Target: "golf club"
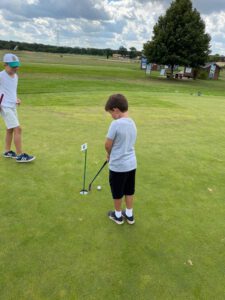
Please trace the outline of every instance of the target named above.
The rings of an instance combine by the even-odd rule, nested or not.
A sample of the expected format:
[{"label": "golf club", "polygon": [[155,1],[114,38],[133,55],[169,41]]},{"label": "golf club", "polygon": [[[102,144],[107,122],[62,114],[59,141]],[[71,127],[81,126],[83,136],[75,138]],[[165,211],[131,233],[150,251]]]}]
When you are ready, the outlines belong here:
[{"label": "golf club", "polygon": [[88,190],[91,191],[92,184],[102,170],[108,162],[107,160],[106,160],[101,167],[91,182],[90,182]]}]

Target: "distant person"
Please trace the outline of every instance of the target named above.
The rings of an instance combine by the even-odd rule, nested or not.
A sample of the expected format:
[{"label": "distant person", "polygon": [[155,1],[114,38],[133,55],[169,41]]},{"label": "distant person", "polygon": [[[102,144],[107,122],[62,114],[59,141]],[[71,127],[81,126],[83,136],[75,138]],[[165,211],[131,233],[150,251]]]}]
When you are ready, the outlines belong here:
[{"label": "distant person", "polygon": [[[3,59],[4,65],[4,70],[0,72],[0,113],[4,120],[6,126],[5,151],[3,154],[4,157],[9,158],[14,158],[18,162],[29,162],[34,161],[35,157],[27,154],[22,151],[22,144],[21,129],[18,118],[17,114],[17,110],[16,106],[20,104],[21,100],[17,98],[17,93],[18,77],[17,73],[20,63],[18,57],[13,54],[9,53],[4,55]],[[16,154],[11,148],[12,140],[14,140],[16,150]]]},{"label": "distant person", "polygon": [[[135,222],[133,211],[133,199],[135,191],[135,176],[137,164],[134,146],[136,141],[137,130],[134,121],[128,117],[128,101],[122,94],[115,94],[110,96],[105,106],[105,110],[110,113],[113,119],[108,131],[105,143],[105,147],[107,154],[107,158],[109,161],[109,180],[112,196],[114,200],[114,211],[108,211],[108,217],[118,224],[123,224],[125,219],[130,224],[134,224]],[[124,196],[125,198],[126,209],[122,211],[122,200]]]}]

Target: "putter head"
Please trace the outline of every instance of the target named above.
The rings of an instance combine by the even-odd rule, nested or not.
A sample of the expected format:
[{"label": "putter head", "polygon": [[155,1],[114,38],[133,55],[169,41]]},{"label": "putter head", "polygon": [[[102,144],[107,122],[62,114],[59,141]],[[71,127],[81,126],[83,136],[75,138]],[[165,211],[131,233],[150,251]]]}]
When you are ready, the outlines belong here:
[{"label": "putter head", "polygon": [[91,191],[91,184],[89,184],[88,191]]}]

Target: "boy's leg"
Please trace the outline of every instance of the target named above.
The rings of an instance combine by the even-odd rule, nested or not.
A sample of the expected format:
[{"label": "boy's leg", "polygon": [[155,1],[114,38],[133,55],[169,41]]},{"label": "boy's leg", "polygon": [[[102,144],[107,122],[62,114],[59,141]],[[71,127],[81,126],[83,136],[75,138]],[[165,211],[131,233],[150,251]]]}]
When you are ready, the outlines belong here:
[{"label": "boy's leg", "polygon": [[129,209],[133,209],[133,202],[135,190],[135,184],[136,170],[131,170],[133,171],[129,171],[128,174],[126,183],[125,188],[125,196],[126,208]]},{"label": "boy's leg", "polygon": [[123,193],[123,174],[121,173],[110,171],[109,174],[109,181],[111,189],[113,200],[114,198],[114,207],[115,211],[109,211],[108,213],[108,217],[112,220],[118,224],[123,224],[124,221],[122,217],[122,209],[121,209]]},{"label": "boy's leg", "polygon": [[134,199],[133,195],[125,195],[125,197],[126,209],[122,211],[122,214],[126,221],[130,224],[134,224],[135,222],[134,216],[133,213],[133,197]]},{"label": "boy's leg", "polygon": [[9,129],[6,129],[5,145],[5,151],[7,152],[11,150],[11,146],[13,137],[13,128]]},{"label": "boy's leg", "polygon": [[19,155],[21,152],[21,130],[18,119],[16,108],[2,107],[1,108],[1,114],[5,122],[6,128],[7,128],[6,132],[5,147],[6,152],[11,151],[11,146],[13,137],[14,135],[14,141],[17,149],[17,155],[19,150]]},{"label": "boy's leg", "polygon": [[19,156],[22,152],[22,130],[20,126],[19,126],[15,128],[14,129],[14,142],[16,149],[17,156],[18,154]]},{"label": "boy's leg", "polygon": [[121,212],[122,199],[114,199],[114,205],[115,211],[120,212]]},{"label": "boy's leg", "polygon": [[[1,115],[2,115],[5,122],[6,126],[8,129],[6,135],[6,150],[10,151],[10,153],[6,153],[2,154],[6,157],[11,157],[16,158],[16,161],[20,163],[29,162],[35,160],[35,156],[32,156],[22,152],[22,130],[20,126],[17,114],[16,108],[1,108]],[[14,138],[14,142],[16,149],[16,153],[10,150],[13,136]],[[16,155],[17,152],[17,157]]]},{"label": "boy's leg", "polygon": [[129,224],[134,224],[135,222],[133,214],[133,202],[135,190],[135,180],[136,170],[133,170],[128,173],[128,176],[125,188],[125,196],[126,210],[122,212],[123,215],[126,220]]},{"label": "boy's leg", "polygon": [[114,209],[116,210],[112,211],[109,211],[108,213],[108,217],[112,220],[118,224],[123,224],[124,222],[122,215],[121,204],[122,206],[122,198],[120,199],[114,199]]},{"label": "boy's leg", "polygon": [[133,207],[133,200],[134,196],[132,195],[126,195],[125,198],[126,208],[128,209],[132,209]]}]

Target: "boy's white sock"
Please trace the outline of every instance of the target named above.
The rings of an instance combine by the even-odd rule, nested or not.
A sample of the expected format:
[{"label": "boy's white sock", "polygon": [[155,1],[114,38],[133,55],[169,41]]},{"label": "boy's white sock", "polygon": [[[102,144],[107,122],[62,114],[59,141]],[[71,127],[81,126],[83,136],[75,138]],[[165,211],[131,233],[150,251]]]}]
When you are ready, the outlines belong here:
[{"label": "boy's white sock", "polygon": [[120,218],[122,215],[121,211],[116,211],[115,209],[115,214],[117,218]]},{"label": "boy's white sock", "polygon": [[132,217],[133,213],[133,209],[127,209],[126,207],[126,214],[128,217]]}]

